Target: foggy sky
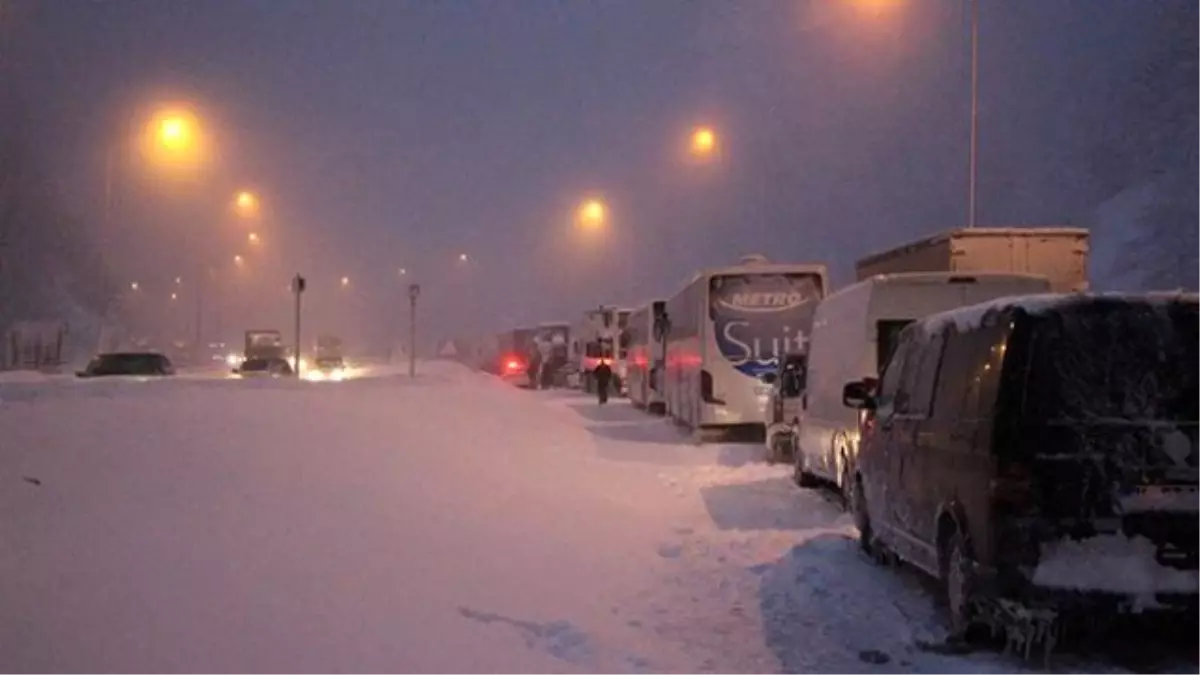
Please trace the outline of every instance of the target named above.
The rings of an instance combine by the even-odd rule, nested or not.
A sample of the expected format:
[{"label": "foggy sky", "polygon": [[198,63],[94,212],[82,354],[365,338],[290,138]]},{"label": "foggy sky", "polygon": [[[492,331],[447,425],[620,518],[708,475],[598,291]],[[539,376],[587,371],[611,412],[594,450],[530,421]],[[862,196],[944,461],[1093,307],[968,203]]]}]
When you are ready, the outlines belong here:
[{"label": "foggy sky", "polygon": [[[403,323],[405,268],[425,285],[422,307],[430,335],[501,329],[530,321],[573,317],[600,300],[630,305],[671,294],[693,270],[758,251],[778,260],[827,262],[836,281],[846,281],[857,256],[965,222],[969,60],[967,14],[961,0],[910,0],[873,16],[834,0],[746,0],[739,2],[652,0],[522,0],[415,2],[396,0],[18,0],[5,20],[19,47],[13,53],[44,158],[70,210],[91,220],[102,201],[105,148],[140,107],[173,96],[195,101],[219,150],[206,184],[168,194],[132,162],[119,166],[120,246],[108,244],[122,275],[161,285],[188,265],[182,246],[206,240],[217,258],[230,256],[241,235],[221,207],[230,190],[249,184],[270,204],[263,229],[270,251],[252,276],[227,281],[225,322],[286,325],[290,302],[283,286],[295,270],[309,276],[314,322],[366,326],[361,339],[385,339]],[[1084,160],[1123,83],[1147,48],[1156,3],[1139,0],[982,0],[980,32],[980,225],[1082,223],[1096,203]],[[712,167],[689,166],[679,150],[692,124],[711,124],[722,138],[722,160]],[[600,237],[583,236],[572,227],[572,208],[588,194],[602,194],[611,207],[611,228]],[[353,278],[353,296],[336,288],[343,273]],[[460,251],[474,258],[467,266],[455,262]]]}]

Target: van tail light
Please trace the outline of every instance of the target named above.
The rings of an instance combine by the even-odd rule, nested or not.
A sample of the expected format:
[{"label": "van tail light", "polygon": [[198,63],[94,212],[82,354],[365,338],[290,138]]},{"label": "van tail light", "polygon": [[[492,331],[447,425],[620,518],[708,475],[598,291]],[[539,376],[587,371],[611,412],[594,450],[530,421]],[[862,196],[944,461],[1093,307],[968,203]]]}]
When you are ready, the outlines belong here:
[{"label": "van tail light", "polygon": [[1033,501],[1034,493],[1034,483],[1032,474],[1025,466],[1017,464],[1012,464],[1000,468],[990,486],[993,497],[997,503],[1019,506],[1029,504]]},{"label": "van tail light", "polygon": [[505,368],[506,372],[511,373],[520,372],[518,371],[524,370],[525,366],[522,361],[514,357],[511,357],[505,360]]}]

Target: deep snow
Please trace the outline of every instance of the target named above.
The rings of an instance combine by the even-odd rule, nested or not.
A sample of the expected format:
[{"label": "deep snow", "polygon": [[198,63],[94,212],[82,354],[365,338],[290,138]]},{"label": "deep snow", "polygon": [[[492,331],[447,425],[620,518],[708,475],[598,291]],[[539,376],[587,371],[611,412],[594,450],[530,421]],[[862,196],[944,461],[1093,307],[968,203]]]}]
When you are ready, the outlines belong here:
[{"label": "deep snow", "polygon": [[960,658],[923,651],[918,644],[940,639],[944,631],[926,589],[911,576],[873,567],[858,553],[853,526],[827,496],[793,487],[786,469],[764,465],[759,447],[743,445],[694,446],[664,420],[647,417],[621,402],[603,408],[578,394],[522,391],[451,364],[428,363],[416,382],[378,365],[363,379],[334,383],[228,380],[214,374],[160,381],[80,381],[62,377],[0,384],[0,656],[2,671],[435,671],[499,672],[668,671],[1011,672],[1023,665],[990,652]]}]

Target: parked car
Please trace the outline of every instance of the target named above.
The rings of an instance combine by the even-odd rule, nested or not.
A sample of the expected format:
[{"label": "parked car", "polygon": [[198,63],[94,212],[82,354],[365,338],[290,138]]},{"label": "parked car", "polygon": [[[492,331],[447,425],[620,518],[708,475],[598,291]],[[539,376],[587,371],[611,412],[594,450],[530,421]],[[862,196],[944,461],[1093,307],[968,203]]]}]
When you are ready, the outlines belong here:
[{"label": "parked car", "polygon": [[764,439],[771,461],[776,462],[790,461],[795,450],[800,414],[799,403],[806,387],[807,371],[807,356],[800,353],[790,353],[781,357],[776,370],[764,374],[762,381],[770,387],[765,408]]},{"label": "parked car", "polygon": [[862,438],[853,491],[854,513],[864,551],[897,556],[940,580],[955,631],[962,634],[976,622],[993,622],[1002,607],[1054,607],[1056,612],[1182,608],[1196,616],[1198,582],[1197,441],[1199,317],[1197,295],[1126,296],[1067,294],[1002,300],[931,316],[904,329],[874,397],[858,381],[845,384],[844,405],[874,411],[875,419]]},{"label": "parked car", "polygon": [[827,484],[842,492],[856,459],[862,415],[842,405],[842,388],[846,381],[878,376],[893,351],[900,331],[911,322],[935,313],[1003,297],[1048,293],[1051,282],[1044,276],[1009,273],[909,272],[873,276],[827,295],[816,308],[809,349],[810,361],[808,388],[799,402],[798,451],[794,457],[796,482],[804,488]]},{"label": "parked car", "polygon": [[165,355],[155,352],[115,352],[101,354],[92,359],[84,370],[76,372],[77,377],[84,378],[115,376],[170,376],[175,374],[174,366]]}]

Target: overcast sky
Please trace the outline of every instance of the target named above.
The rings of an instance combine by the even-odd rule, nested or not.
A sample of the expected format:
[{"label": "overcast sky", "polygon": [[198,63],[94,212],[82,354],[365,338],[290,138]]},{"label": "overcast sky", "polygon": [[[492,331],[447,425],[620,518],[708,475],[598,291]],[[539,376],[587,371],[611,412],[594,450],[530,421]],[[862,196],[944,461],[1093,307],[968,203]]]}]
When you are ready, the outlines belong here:
[{"label": "overcast sky", "polygon": [[[217,206],[235,186],[252,185],[268,204],[257,274],[237,281],[229,322],[287,316],[286,278],[297,269],[311,277],[318,322],[358,322],[373,340],[394,330],[404,303],[400,266],[425,284],[424,308],[432,331],[497,330],[528,321],[574,316],[600,300],[632,304],[673,293],[693,270],[758,251],[778,260],[826,262],[839,282],[849,278],[855,258],[918,235],[963,224],[966,212],[969,49],[966,3],[956,0],[873,0],[884,9],[871,13],[848,1],[517,0],[418,2],[392,0],[18,0],[6,19],[19,47],[13,53],[49,168],[70,209],[87,217],[102,204],[105,150],[146,106],[174,97],[194,101],[218,150],[205,183],[184,196],[150,182],[136,162],[118,162],[116,186],[126,240],[119,264],[126,274],[159,283],[184,267],[183,234],[208,241],[216,259],[230,258],[242,235]],[[986,225],[1081,223],[1094,205],[1084,156],[1099,141],[1098,128],[1153,38],[1154,0],[982,0],[980,31],[980,223]],[[690,127],[711,124],[722,141],[720,162],[691,166],[682,150]],[[599,237],[572,228],[573,207],[587,195],[601,194],[610,206],[609,228]],[[355,298],[335,287],[342,274],[352,277]]]}]

